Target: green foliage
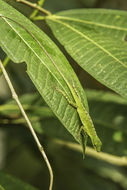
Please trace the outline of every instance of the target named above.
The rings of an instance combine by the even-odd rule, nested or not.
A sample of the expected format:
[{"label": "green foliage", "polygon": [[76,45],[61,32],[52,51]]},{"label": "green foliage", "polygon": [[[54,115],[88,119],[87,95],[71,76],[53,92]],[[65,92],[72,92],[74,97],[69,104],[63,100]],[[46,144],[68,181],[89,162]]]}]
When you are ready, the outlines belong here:
[{"label": "green foliage", "polygon": [[47,22],[53,31],[53,32],[56,37],[62,44],[67,51],[76,61],[81,67],[89,73],[100,82],[110,88],[124,97],[127,98],[127,82],[126,78],[127,72],[127,44],[125,38],[127,34],[127,26],[126,21],[127,13],[122,11],[109,10],[105,10],[95,9],[97,10],[89,9],[84,9],[80,10],[74,10],[64,11],[47,17]]},{"label": "green foliage", "polygon": [[[127,174],[125,174],[125,170],[120,167],[116,165],[111,164],[105,161],[101,161],[93,157],[87,156],[86,157],[85,161],[82,161],[82,157],[74,151],[63,148],[63,146],[56,143],[53,139],[61,139],[66,142],[70,141],[74,143],[74,141],[71,136],[59,122],[49,108],[45,104],[39,94],[26,94],[21,97],[20,100],[23,106],[26,110],[33,125],[36,131],[40,134],[40,138],[43,139],[45,135],[52,139],[48,143],[48,151],[56,164],[54,167],[56,173],[61,173],[62,178],[66,181],[68,188],[76,190],[79,187],[83,187],[91,189],[95,186],[100,189],[104,186],[105,189],[109,188],[115,190],[120,188],[114,183],[117,179],[117,183],[124,189],[127,188],[126,180]],[[112,124],[113,121],[117,120],[120,115],[126,123],[126,118],[125,113],[127,113],[126,108],[126,104],[125,100],[121,98],[117,95],[110,93],[106,93],[103,91],[100,92],[92,90],[85,90],[89,101],[90,112],[96,127],[102,139],[103,143],[103,151],[108,152],[115,155],[121,155],[119,156],[127,155],[126,151],[127,147],[126,138],[127,138],[125,124],[123,123],[121,124],[121,128],[123,127],[122,135],[122,139],[114,138],[114,134],[118,133],[120,131],[119,126],[116,122]],[[11,143],[8,144],[10,151],[13,150],[13,156],[11,153],[8,169],[10,172],[10,169],[16,170],[16,165],[18,168],[18,162],[22,162],[22,158],[30,163],[30,167],[32,163],[33,173],[38,171],[33,165],[39,163],[40,165],[35,167],[37,167],[40,173],[41,161],[34,158],[33,153],[29,152],[30,147],[33,151],[33,146],[31,143],[32,139],[28,141],[28,135],[23,131],[22,125],[26,125],[24,119],[22,119],[21,115],[14,101],[10,101],[0,106],[0,115],[4,116],[0,119],[0,124],[8,129],[8,137]],[[76,170],[75,180],[78,181],[77,186],[73,183],[74,179],[71,177],[73,174]],[[60,177],[56,176],[57,180],[57,189],[62,188],[58,181],[61,181]],[[15,149],[11,139],[19,140]],[[66,174],[67,170],[69,173],[69,177],[70,183],[68,183],[68,175],[66,178]],[[15,155],[16,162],[14,165],[13,162],[14,156]],[[62,167],[61,165],[67,167],[60,169],[60,171],[57,169]],[[24,146],[24,142],[29,145],[29,147]],[[120,106],[123,107],[120,109],[115,109]],[[87,183],[87,181],[90,182],[92,177],[92,183]],[[68,171],[66,168],[72,168]],[[32,180],[36,179],[35,175]],[[10,105],[12,106],[10,111]],[[104,114],[107,116],[104,118]],[[106,140],[108,135],[108,141]],[[109,104],[105,103],[109,102]],[[33,159],[33,161],[29,161]],[[27,165],[28,168],[28,162]]]},{"label": "green foliage", "polygon": [[[107,92],[102,91],[90,90],[85,90],[89,101],[90,113],[96,128],[103,143],[103,151],[111,153],[115,155],[124,156],[122,155],[127,155],[127,145],[126,141],[127,135],[127,130],[125,127],[127,120],[126,116],[127,110],[126,106],[127,102],[122,98],[115,94]],[[58,138],[60,139],[74,142],[73,138],[69,135],[63,127],[58,121],[53,113],[50,109],[42,100],[41,96],[38,94],[27,94],[20,97],[20,100],[24,108],[28,114],[30,119],[33,124],[34,129],[41,135],[45,134],[51,138]],[[13,125],[26,125],[25,121],[22,117],[19,110],[18,105],[17,107],[16,102],[12,100],[0,106],[0,113],[5,117],[0,119],[0,124]],[[108,135],[108,141],[106,140]]]},{"label": "green foliage", "polygon": [[18,190],[16,189],[21,190],[37,190],[37,189],[23,182],[22,182],[19,180],[9,175],[2,172],[0,172],[0,190]]},{"label": "green foliage", "polygon": [[[1,27],[0,34],[0,44],[3,49],[13,61],[17,63],[25,61],[27,64],[27,71],[31,79],[37,88],[40,93],[54,112],[64,125],[75,138],[76,140],[80,142],[79,131],[80,131],[81,123],[78,116],[76,109],[69,105],[67,101],[63,96],[57,89],[64,91],[71,101],[73,101],[73,97],[68,87],[66,82],[61,75],[57,70],[56,67],[62,70],[62,74],[65,76],[68,81],[72,83],[71,77],[75,83],[75,86],[82,99],[83,103],[88,111],[87,101],[83,90],[74,72],[64,56],[57,47],[42,31],[26,18],[15,10],[6,4],[1,0],[0,15],[1,13],[0,23]],[[17,44],[19,44],[17,50],[15,48]],[[17,24],[21,22],[22,24]],[[22,19],[24,22],[22,23]]]},{"label": "green foliage", "polygon": [[[11,75],[14,79],[14,83],[20,88],[20,100],[30,119],[36,132],[39,136],[40,141],[43,143],[53,167],[55,177],[54,189],[66,189],[73,190],[81,189],[127,190],[127,171],[125,167],[127,163],[125,156],[127,156],[127,131],[126,127],[127,119],[127,81],[126,77],[127,71],[127,44],[126,40],[127,32],[127,26],[126,21],[127,13],[123,11],[100,9],[79,9],[64,11],[52,15],[43,16],[44,21],[39,22],[39,26],[45,28],[46,34],[33,23],[12,7],[8,5],[8,3],[18,7],[17,3],[13,1],[8,1],[0,0],[0,46],[14,63],[26,62],[27,73],[41,95],[39,95],[35,90],[33,86],[34,91],[28,93],[29,85],[21,83],[24,81],[24,74],[20,69],[20,75],[13,74],[12,65],[7,65]],[[6,173],[0,171],[0,190],[7,189],[7,190],[16,189],[36,189],[12,177],[13,175],[35,186],[39,189],[47,189],[48,183],[47,179],[48,175],[46,168],[41,160],[31,137],[28,132],[26,123],[20,112],[14,100],[4,100],[0,99],[0,139],[2,143],[1,155],[6,157],[5,162],[2,166]],[[89,112],[95,126],[97,133],[103,144],[102,149],[103,153],[95,154],[94,150],[88,147],[93,154],[86,151],[86,159],[82,160],[81,153],[81,147],[76,144],[74,139],[81,144],[79,135],[81,124],[77,111],[67,100],[66,96],[74,103],[74,98],[67,83],[68,82],[81,99],[81,101],[87,112]],[[83,89],[77,77],[69,62],[73,65],[74,61],[99,82],[112,90],[103,91],[104,87],[100,85],[101,91],[91,89]],[[56,10],[61,9],[63,2],[65,10],[68,7],[80,7],[82,3],[87,7],[93,6],[100,1],[94,0],[83,0],[79,1],[75,0],[69,0],[65,2],[56,1],[50,2],[49,8],[54,9],[52,3],[56,6]],[[32,19],[36,14],[40,15],[36,9],[32,14]],[[6,143],[3,143],[2,139],[5,134]],[[2,60],[3,55],[0,49],[0,56]],[[87,145],[91,146],[90,138]],[[43,4],[48,6],[48,0]],[[39,1],[40,5],[45,2]],[[47,30],[48,25],[51,31]],[[92,80],[89,76],[87,80]],[[13,65],[14,69],[18,66]],[[5,174],[10,173],[12,176]],[[22,10],[22,6],[18,8]],[[30,15],[27,11],[26,15]],[[72,146],[68,146],[71,142]],[[89,103],[88,108],[87,98]],[[47,34],[52,38],[51,40]],[[62,91],[65,95],[60,93]]]}]

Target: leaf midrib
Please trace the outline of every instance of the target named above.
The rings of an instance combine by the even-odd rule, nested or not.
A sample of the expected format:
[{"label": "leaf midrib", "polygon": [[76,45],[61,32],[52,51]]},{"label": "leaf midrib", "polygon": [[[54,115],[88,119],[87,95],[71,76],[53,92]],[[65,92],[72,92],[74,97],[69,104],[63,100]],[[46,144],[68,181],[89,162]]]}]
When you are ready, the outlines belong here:
[{"label": "leaf midrib", "polygon": [[113,26],[105,24],[102,24],[95,22],[84,20],[79,19],[70,17],[65,16],[67,17],[63,16],[52,15],[45,18],[51,19],[49,18],[51,18],[63,20],[74,21],[74,22],[78,22],[86,24],[93,25],[105,28],[112,29],[120,31],[126,31],[127,33],[127,28],[117,27],[119,26]]},{"label": "leaf midrib", "polygon": [[55,22],[62,24],[73,31],[81,36],[89,41],[100,49],[107,54],[109,54],[107,55],[113,58],[113,59],[119,63],[124,67],[127,68],[127,66],[122,62],[114,56],[108,51],[100,45],[90,38],[79,31],[71,26],[61,21],[55,20],[54,18],[50,17],[49,19]]}]

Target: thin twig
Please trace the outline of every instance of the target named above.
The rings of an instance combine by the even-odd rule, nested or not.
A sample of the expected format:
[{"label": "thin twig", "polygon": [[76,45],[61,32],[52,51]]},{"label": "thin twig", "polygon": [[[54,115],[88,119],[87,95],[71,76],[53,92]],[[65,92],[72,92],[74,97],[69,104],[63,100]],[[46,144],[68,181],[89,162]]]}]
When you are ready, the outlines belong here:
[{"label": "thin twig", "polygon": [[[7,67],[5,66],[9,63],[10,59],[8,56],[6,56],[3,62],[4,67]],[[2,71],[1,69],[0,72],[0,76],[2,72]]]},{"label": "thin twig", "polygon": [[[123,156],[122,157],[113,155],[107,153],[101,152],[96,152],[94,149],[87,146],[86,149],[86,155],[88,155],[100,160],[102,160],[111,164],[114,164],[120,166],[127,166],[127,157]],[[57,140],[52,141],[58,144],[74,150],[82,153],[82,148],[79,144],[65,141],[60,140],[56,139]]]},{"label": "thin twig", "polygon": [[52,190],[53,184],[53,171],[51,167],[50,163],[44,150],[41,144],[40,143],[38,138],[33,128],[31,123],[24,110],[21,104],[15,91],[12,84],[6,71],[0,59],[0,66],[6,80],[11,91],[12,95],[13,99],[14,98],[18,105],[20,109],[22,114],[26,121],[31,132],[38,147],[46,163],[49,170],[50,176],[50,183],[49,190]]},{"label": "thin twig", "polygon": [[38,5],[36,3],[32,3],[25,0],[15,0],[18,2],[24,3],[25,4],[36,9],[37,9],[43,13],[45,13],[47,15],[51,15],[51,13]]},{"label": "thin twig", "polygon": [[[33,18],[37,16],[35,15],[37,15],[39,10],[37,9],[35,9],[30,16],[30,19],[34,19]],[[42,7],[45,0],[38,0],[37,5],[41,7]]]},{"label": "thin twig", "polygon": [[37,16],[33,17],[29,17],[33,20],[36,21],[40,21],[41,19],[41,21],[45,19],[45,17],[43,16]]}]

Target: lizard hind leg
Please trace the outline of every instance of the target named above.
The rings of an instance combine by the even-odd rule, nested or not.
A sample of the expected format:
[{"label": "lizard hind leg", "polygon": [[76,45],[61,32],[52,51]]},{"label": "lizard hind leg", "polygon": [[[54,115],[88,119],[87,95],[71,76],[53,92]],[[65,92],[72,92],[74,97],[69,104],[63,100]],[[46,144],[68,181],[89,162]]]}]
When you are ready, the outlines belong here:
[{"label": "lizard hind leg", "polygon": [[71,106],[77,109],[77,107],[76,103],[72,102],[68,97],[65,92],[60,89],[56,88],[55,88],[58,92],[62,94],[63,96]]}]

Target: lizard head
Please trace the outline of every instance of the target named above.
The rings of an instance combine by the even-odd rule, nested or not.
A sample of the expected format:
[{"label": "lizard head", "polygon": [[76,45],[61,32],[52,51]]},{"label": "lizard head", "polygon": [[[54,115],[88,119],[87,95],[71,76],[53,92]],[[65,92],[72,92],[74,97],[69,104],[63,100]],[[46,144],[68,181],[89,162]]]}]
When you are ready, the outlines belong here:
[{"label": "lizard head", "polygon": [[93,138],[92,143],[94,147],[94,149],[98,152],[102,151],[101,150],[102,143],[99,138],[98,136],[97,136]]}]

